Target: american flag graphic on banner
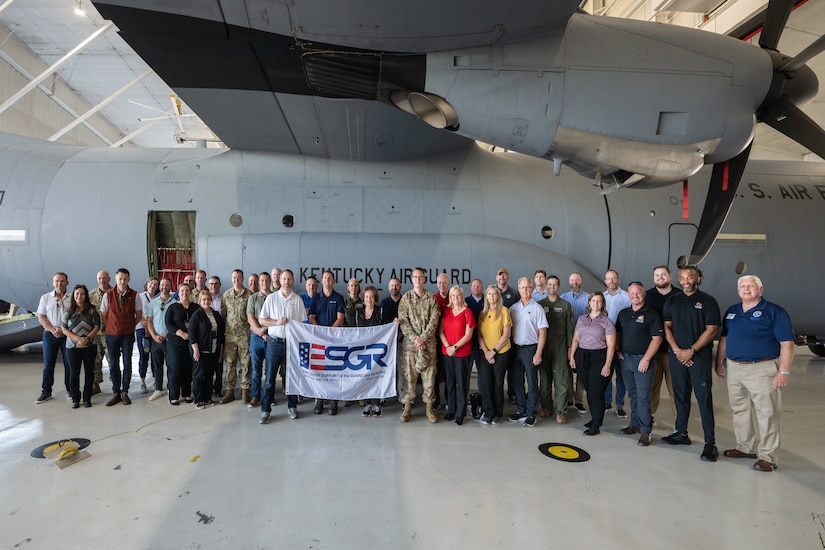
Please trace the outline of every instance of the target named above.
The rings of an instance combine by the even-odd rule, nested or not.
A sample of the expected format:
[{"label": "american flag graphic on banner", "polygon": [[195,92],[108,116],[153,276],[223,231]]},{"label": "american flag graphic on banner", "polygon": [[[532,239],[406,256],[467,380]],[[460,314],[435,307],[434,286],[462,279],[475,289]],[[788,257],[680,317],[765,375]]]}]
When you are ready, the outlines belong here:
[{"label": "american flag graphic on banner", "polygon": [[325,370],[325,352],[326,346],[320,344],[305,342],[299,342],[299,348],[300,366],[305,369],[316,370]]}]

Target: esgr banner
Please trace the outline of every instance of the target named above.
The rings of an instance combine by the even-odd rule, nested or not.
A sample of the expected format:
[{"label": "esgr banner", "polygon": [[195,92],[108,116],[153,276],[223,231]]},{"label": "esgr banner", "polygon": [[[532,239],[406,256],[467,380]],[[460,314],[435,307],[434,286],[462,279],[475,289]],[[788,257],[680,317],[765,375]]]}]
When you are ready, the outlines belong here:
[{"label": "esgr banner", "polygon": [[322,399],[341,400],[354,400],[392,397],[396,395],[396,345],[398,328],[396,323],[372,327],[355,328],[331,327],[289,322],[286,326],[287,346],[287,393]]}]

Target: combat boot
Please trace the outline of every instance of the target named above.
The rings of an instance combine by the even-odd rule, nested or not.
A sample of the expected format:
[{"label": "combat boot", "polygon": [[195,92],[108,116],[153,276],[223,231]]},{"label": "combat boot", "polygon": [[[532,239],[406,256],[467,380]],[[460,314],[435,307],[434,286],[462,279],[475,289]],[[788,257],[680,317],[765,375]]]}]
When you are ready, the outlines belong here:
[{"label": "combat boot", "polygon": [[437,416],[433,408],[432,404],[428,403],[426,406],[426,415],[428,419],[431,423],[433,423],[437,422]]},{"label": "combat boot", "polygon": [[410,419],[411,415],[412,405],[408,403],[404,404],[404,409],[399,419],[403,422],[408,422]]},{"label": "combat boot", "polygon": [[250,389],[242,389],[242,401],[245,405],[246,404],[250,403],[251,391]]},{"label": "combat boot", "polygon": [[220,404],[227,404],[235,400],[234,393],[234,389],[227,389],[224,394],[222,398],[219,401]]}]

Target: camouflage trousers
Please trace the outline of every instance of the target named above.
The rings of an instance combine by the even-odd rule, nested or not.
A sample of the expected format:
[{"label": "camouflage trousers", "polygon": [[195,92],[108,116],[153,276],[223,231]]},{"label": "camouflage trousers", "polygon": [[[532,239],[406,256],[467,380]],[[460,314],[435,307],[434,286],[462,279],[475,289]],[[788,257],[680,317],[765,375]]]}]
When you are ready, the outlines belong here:
[{"label": "camouflage trousers", "polygon": [[105,357],[108,365],[110,363],[108,353],[108,349],[106,344],[104,331],[100,330],[94,337],[94,342],[97,350],[94,365],[94,383],[99,384],[103,382],[102,365],[103,358]]},{"label": "camouflage trousers", "polygon": [[240,363],[241,382],[240,385],[241,389],[251,389],[251,359],[249,343],[249,336],[239,338],[229,337],[225,339],[224,355],[225,365],[225,374],[224,378],[225,390],[234,390],[236,385],[237,377],[236,365]]},{"label": "camouflage trousers", "polygon": [[436,364],[435,343],[431,342],[426,349],[420,351],[414,346],[403,346],[401,355],[401,359],[398,363],[398,374],[400,382],[399,402],[413,404],[415,399],[417,382],[420,375],[423,388],[422,401],[427,404],[434,402],[434,389],[437,371]]}]

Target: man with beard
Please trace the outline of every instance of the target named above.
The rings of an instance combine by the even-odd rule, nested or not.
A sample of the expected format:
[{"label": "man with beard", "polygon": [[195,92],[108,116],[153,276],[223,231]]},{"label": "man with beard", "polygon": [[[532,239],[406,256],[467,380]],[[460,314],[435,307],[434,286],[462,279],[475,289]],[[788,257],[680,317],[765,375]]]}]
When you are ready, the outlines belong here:
[{"label": "man with beard", "polygon": [[[656,367],[651,390],[651,416],[655,417],[659,405],[662,382],[664,379],[671,401],[671,409],[674,416],[676,412],[672,381],[668,361],[668,342],[663,338],[655,359]],[[661,317],[666,300],[672,295],[680,293],[682,290],[672,284],[672,276],[668,267],[664,265],[654,267],[653,274],[654,286],[646,292],[645,303],[656,311]]]},{"label": "man with beard", "polygon": [[691,445],[687,430],[691,404],[691,389],[696,397],[701,417],[705,443],[701,458],[714,463],[719,455],[715,443],[715,424],[711,389],[713,368],[712,357],[713,340],[720,325],[720,312],[716,299],[698,289],[701,276],[696,266],[687,266],[679,270],[679,283],[683,292],[670,297],[665,303],[663,314],[665,336],[670,346],[669,359],[677,413],[676,423],[674,432],[662,440],[671,445]]}]

